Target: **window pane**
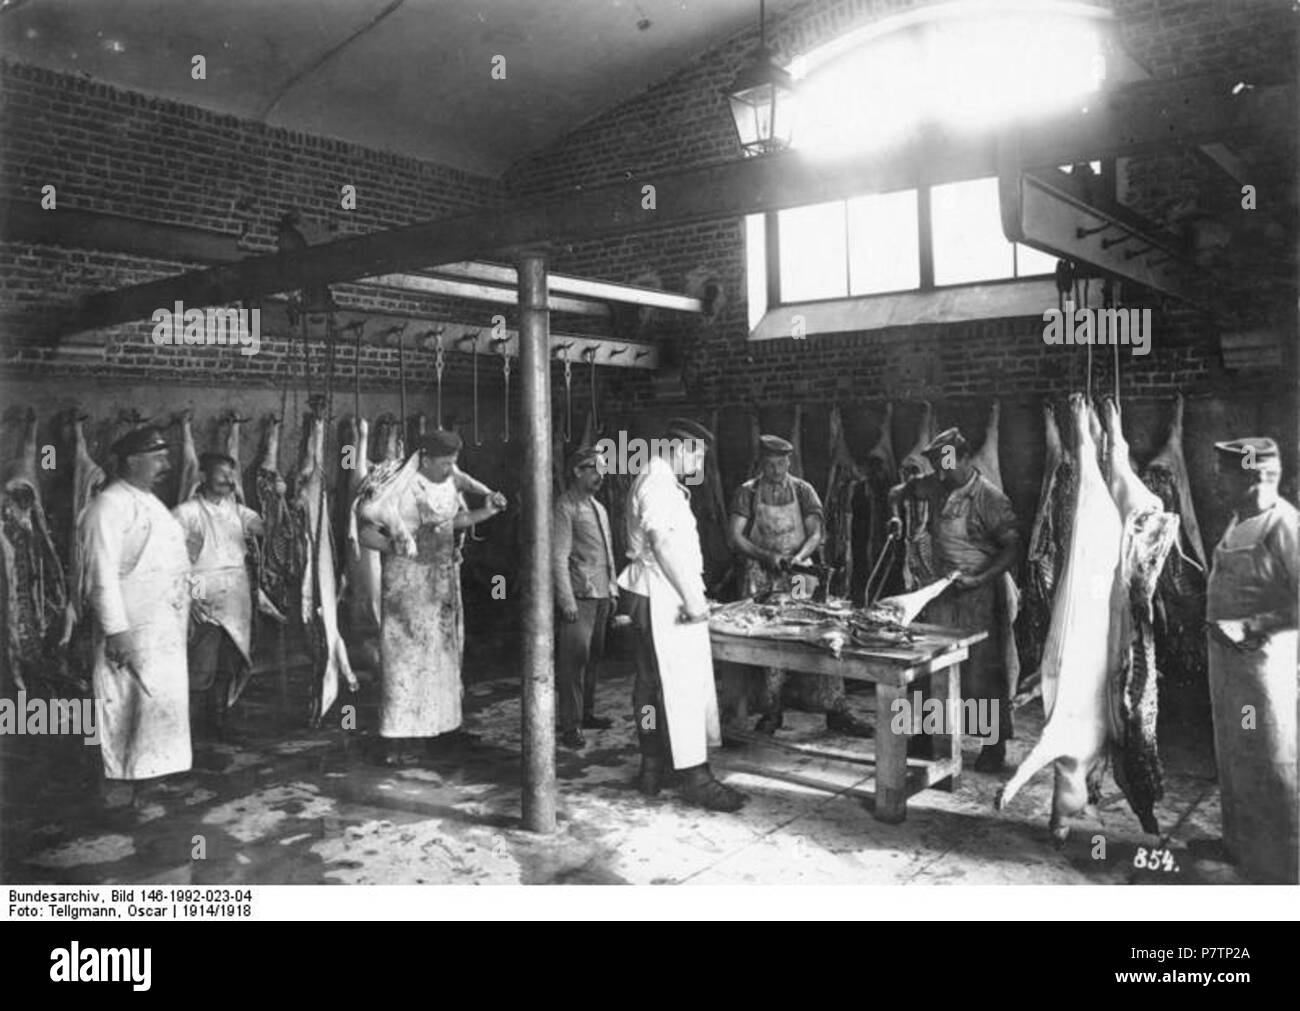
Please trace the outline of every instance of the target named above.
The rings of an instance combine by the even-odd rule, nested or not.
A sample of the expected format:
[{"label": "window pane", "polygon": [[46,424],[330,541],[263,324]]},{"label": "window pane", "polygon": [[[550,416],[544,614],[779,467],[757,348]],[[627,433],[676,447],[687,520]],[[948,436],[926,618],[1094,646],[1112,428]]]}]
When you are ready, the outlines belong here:
[{"label": "window pane", "polygon": [[1022,244],[1016,244],[1017,256],[1017,277],[1028,277],[1045,274],[1054,274],[1058,258]]},{"label": "window pane", "polygon": [[845,221],[845,205],[841,200],[829,203],[779,211],[780,270],[781,302],[794,302],[845,296],[847,292]]},{"label": "window pane", "polygon": [[1014,271],[1013,248],[1002,232],[999,209],[997,178],[991,178],[937,186],[932,189],[932,230],[935,285],[949,285],[1013,277]]},{"label": "window pane", "polygon": [[914,289],[919,286],[917,190],[909,190],[856,198],[848,200],[850,295],[860,295]]},{"label": "window pane", "polygon": [[757,327],[767,309],[766,218],[761,214],[747,215],[745,220],[746,240],[748,326],[751,331]]}]

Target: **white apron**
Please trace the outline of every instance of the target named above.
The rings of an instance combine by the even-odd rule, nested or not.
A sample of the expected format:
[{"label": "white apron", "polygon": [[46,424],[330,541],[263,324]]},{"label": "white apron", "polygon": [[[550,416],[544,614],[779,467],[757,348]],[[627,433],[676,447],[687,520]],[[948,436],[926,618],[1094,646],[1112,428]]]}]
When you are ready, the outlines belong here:
[{"label": "white apron", "polygon": [[[680,769],[696,767],[707,762],[707,747],[721,745],[721,733],[708,622],[685,624],[677,622],[683,601],[647,547],[643,554],[633,557],[618,584],[637,593],[638,584],[648,589],[652,636],[661,683],[673,768]],[[664,526],[671,531],[662,550],[673,552],[679,570],[692,575],[703,597],[703,562],[696,523],[686,495],[674,491],[664,499],[669,515]]]},{"label": "white apron", "polygon": [[246,663],[251,664],[252,596],[246,562],[247,544],[241,514],[242,510],[233,497],[219,504],[212,503],[199,495],[175,508],[175,513],[185,529],[191,527],[202,533],[202,546],[193,566],[196,598],[202,600],[212,621],[224,629],[241,653]]},{"label": "white apron", "polygon": [[[1296,883],[1298,870],[1297,736],[1297,630],[1275,631],[1260,650],[1241,651],[1222,644],[1212,636],[1208,640],[1209,678],[1222,809],[1224,846],[1252,879],[1263,882]],[[1290,589],[1284,566],[1264,541],[1274,523],[1295,523],[1293,507],[1281,500],[1274,507],[1244,521],[1233,520],[1215,550],[1207,597],[1208,620],[1240,620],[1285,607]],[[1254,729],[1243,728],[1243,707],[1253,707]]]},{"label": "white apron", "polygon": [[[182,528],[155,496],[133,490],[145,524],[142,546],[134,564],[125,556],[119,578],[126,614],[139,654],[139,678],[107,658],[102,626],[96,623],[93,681],[96,697],[103,701],[99,734],[106,779],[143,780],[189,770],[192,764],[187,655],[189,604],[189,561]],[[105,504],[106,490],[91,506]]]},{"label": "white apron", "polygon": [[452,478],[436,484],[416,473],[398,505],[403,522],[414,534],[419,554],[413,558],[387,554],[383,560],[382,579],[380,736],[386,738],[433,737],[459,728],[462,722],[464,622],[460,580],[460,550],[452,523],[465,504]]}]

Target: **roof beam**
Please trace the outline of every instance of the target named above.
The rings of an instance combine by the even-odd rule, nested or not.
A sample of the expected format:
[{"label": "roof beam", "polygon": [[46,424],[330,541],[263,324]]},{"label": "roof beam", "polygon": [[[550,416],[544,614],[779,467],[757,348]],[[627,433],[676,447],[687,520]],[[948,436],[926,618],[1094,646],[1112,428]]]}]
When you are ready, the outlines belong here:
[{"label": "roof beam", "polygon": [[[998,175],[1000,137],[955,135],[931,131],[898,148],[866,154],[846,164],[819,167],[796,152],[764,158],[740,159],[563,194],[539,203],[525,203],[340,239],[299,251],[274,254],[89,296],[45,321],[26,321],[26,337],[38,340],[150,317],[155,309],[181,301],[190,306],[220,305],[262,295],[418,268],[422,264],[460,261],[525,246],[622,235],[706,220],[730,218],[857,195]],[[1295,90],[1291,85],[1248,90],[1233,97],[1221,82],[1199,79],[1134,83],[1098,97],[1094,108],[1060,114],[1017,130],[1014,142],[1023,169],[1165,150],[1172,146],[1227,141],[1257,132],[1279,102],[1294,106]],[[644,186],[655,186],[654,209],[646,209]]]},{"label": "roof beam", "polygon": [[[514,289],[431,273],[387,273],[360,279],[355,283],[371,287],[408,292],[445,296],[512,305],[517,304],[518,296]],[[551,311],[603,318],[610,317],[609,307],[603,303],[553,295],[549,299],[549,307]]]},{"label": "roof beam", "polygon": [[[703,312],[703,306],[700,299],[658,289],[608,282],[561,274],[549,274],[548,289],[552,294],[551,309],[557,309],[555,294],[566,294],[606,302],[621,302],[641,306],[687,312]],[[474,279],[505,285],[517,284],[516,268],[491,263],[470,261],[466,262],[441,264],[423,273],[434,275]]]}]

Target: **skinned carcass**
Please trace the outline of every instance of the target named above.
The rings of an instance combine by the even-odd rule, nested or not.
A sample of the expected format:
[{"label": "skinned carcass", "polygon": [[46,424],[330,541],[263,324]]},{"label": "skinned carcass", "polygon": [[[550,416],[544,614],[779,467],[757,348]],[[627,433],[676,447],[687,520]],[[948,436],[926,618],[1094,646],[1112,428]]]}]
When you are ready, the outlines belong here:
[{"label": "skinned carcass", "polygon": [[1180,540],[1168,558],[1158,580],[1155,607],[1156,656],[1162,684],[1175,690],[1171,697],[1181,701],[1208,705],[1207,646],[1203,631],[1206,609],[1206,582],[1209,566],[1192,499],[1187,468],[1182,449],[1184,403],[1181,394],[1176,399],[1168,441],[1142,472],[1143,481],[1162,501],[1165,510],[1180,517]]},{"label": "skinned carcass", "polygon": [[852,600],[865,604],[868,592],[880,593],[882,589],[898,590],[902,588],[891,579],[895,570],[892,546],[891,557],[883,562],[889,569],[877,573],[873,587],[867,587],[867,581],[876,568],[886,547],[890,515],[889,492],[897,480],[897,464],[892,446],[893,402],[887,402],[881,419],[879,435],[859,471],[862,476],[854,491],[852,522],[852,549],[855,555],[850,591]]},{"label": "skinned carcass", "polygon": [[379,552],[360,543],[356,519],[355,500],[370,470],[370,463],[367,455],[369,424],[365,417],[357,417],[350,425],[350,444],[353,448],[352,468],[347,469],[346,500],[349,504],[347,520],[346,563],[350,620],[352,629],[378,629],[381,619],[382,559]]},{"label": "skinned carcass", "polygon": [[301,535],[309,558],[301,582],[301,615],[304,626],[312,629],[324,661],[313,699],[312,722],[318,725],[337,699],[339,675],[344,676],[351,691],[356,691],[358,686],[338,625],[338,602],[333,537],[325,521],[326,516],[324,459],[325,419],[319,413],[312,416],[304,436],[301,459],[295,473],[293,508],[301,519]]},{"label": "skinned carcass", "polygon": [[848,597],[853,579],[853,511],[856,489],[865,476],[854,460],[845,437],[840,405],[834,404],[831,409],[829,420],[830,431],[829,470],[824,506],[825,512],[822,552],[830,574],[828,592],[831,596]]},{"label": "skinned carcass", "polygon": [[0,632],[3,636],[6,666],[16,689],[37,691],[38,682],[47,685],[68,679],[66,658],[60,644],[66,620],[68,601],[64,571],[49,530],[40,495],[37,464],[36,413],[30,407],[23,415],[19,453],[5,465],[0,502]]},{"label": "skinned carcass", "polygon": [[[234,466],[236,475],[242,474],[241,456],[242,424],[249,419],[241,418],[233,412],[222,420],[221,425],[227,430],[222,451],[235,462]],[[242,481],[236,480],[235,487],[235,498],[241,505],[245,504],[245,496]]]},{"label": "skinned carcass", "polygon": [[1073,521],[1072,510],[1077,473],[1074,454],[1063,445],[1051,403],[1043,403],[1046,446],[1044,468],[1037,508],[1026,553],[1026,586],[1021,617],[1016,628],[1022,678],[1016,705],[1023,705],[1039,694],[1040,665],[1044,646],[1049,633],[1055,589],[1062,569]]},{"label": "skinned carcass", "polygon": [[301,577],[307,562],[299,515],[288,503],[287,484],[278,469],[278,453],[282,419],[273,415],[268,418],[261,449],[249,492],[250,507],[262,517],[265,533],[254,541],[257,561],[258,610],[283,624],[297,606],[295,599],[301,585]]},{"label": "skinned carcass", "polygon": [[176,502],[179,503],[192,498],[201,481],[199,462],[192,429],[192,411],[186,408],[181,414],[179,420],[182,437],[182,456]]},{"label": "skinned carcass", "polygon": [[[936,578],[932,541],[928,523],[930,505],[920,496],[907,496],[903,505],[904,538],[905,550],[903,575],[906,588],[913,589],[931,584]],[[904,481],[933,473],[933,467],[921,451],[933,440],[933,407],[927,400],[924,404],[923,413],[915,443],[899,465],[900,478]]]},{"label": "skinned carcass", "polygon": [[79,533],[79,519],[87,504],[100,492],[107,482],[107,475],[90,454],[84,431],[85,416],[74,413],[71,421],[74,443],[72,528],[69,544],[69,590],[64,629],[60,644],[65,646],[70,643],[74,629],[79,621],[86,591],[83,555]]},{"label": "skinned carcass", "polygon": [[998,810],[1006,807],[1028,780],[1050,762],[1056,766],[1050,829],[1060,841],[1069,833],[1066,818],[1082,811],[1090,800],[1094,800],[1106,758],[1109,720],[1108,691],[1112,590],[1116,576],[1122,530],[1119,513],[1098,467],[1096,448],[1090,429],[1089,408],[1080,394],[1070,397],[1070,415],[1078,448],[1079,476],[1071,511],[1075,517],[1060,583],[1055,594],[1051,623],[1041,665],[1044,706],[1047,720],[1041,737],[996,799]]},{"label": "skinned carcass", "polygon": [[1115,402],[1106,400],[1102,413],[1107,433],[1110,462],[1110,489],[1123,523],[1119,568],[1112,595],[1110,641],[1110,738],[1114,778],[1147,832],[1158,835],[1159,828],[1152,809],[1163,795],[1163,780],[1157,744],[1158,692],[1152,602],[1159,574],[1178,536],[1178,516],[1164,511],[1160,499],[1144,486],[1133,471]]}]

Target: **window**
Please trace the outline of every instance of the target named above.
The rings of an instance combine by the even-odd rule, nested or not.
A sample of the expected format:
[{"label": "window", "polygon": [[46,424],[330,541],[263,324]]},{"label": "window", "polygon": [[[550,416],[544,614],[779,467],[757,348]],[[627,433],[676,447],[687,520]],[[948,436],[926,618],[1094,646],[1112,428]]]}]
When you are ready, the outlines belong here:
[{"label": "window", "polygon": [[[763,303],[772,294],[780,304],[869,295],[1053,274],[1056,258],[1004,238],[996,177],[932,187],[872,195],[781,211],[771,215],[753,215],[746,221],[751,303]],[[768,287],[768,228],[774,228],[778,255],[776,285]],[[929,229],[922,229],[922,201],[928,201]]]},{"label": "window", "polygon": [[953,285],[1053,273],[1056,258],[1005,239],[1001,226],[997,178],[991,178],[937,186],[931,190],[931,238],[935,286]]},{"label": "window", "polygon": [[[1031,5],[1015,0],[988,0],[984,4],[940,3],[882,19],[796,60],[790,69],[798,81],[795,144],[809,159],[841,159],[899,142],[922,124],[938,124],[950,131],[988,130],[1011,119],[1028,124],[1037,116],[1087,101],[1106,74],[1102,24],[1114,16],[1105,10],[1049,0]],[[1002,229],[996,177],[829,202],[751,217],[746,221],[751,315],[762,317],[762,306],[881,294],[1052,275],[1056,258],[1007,240]]]}]

